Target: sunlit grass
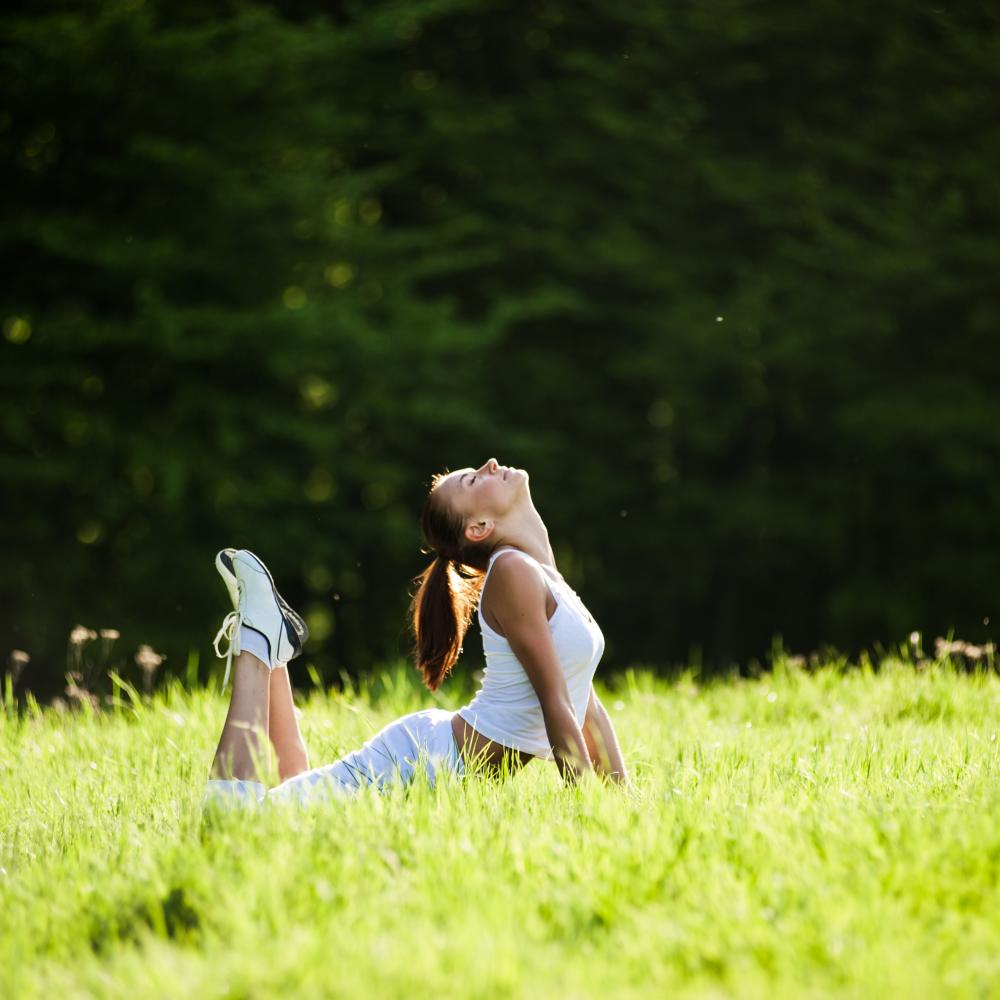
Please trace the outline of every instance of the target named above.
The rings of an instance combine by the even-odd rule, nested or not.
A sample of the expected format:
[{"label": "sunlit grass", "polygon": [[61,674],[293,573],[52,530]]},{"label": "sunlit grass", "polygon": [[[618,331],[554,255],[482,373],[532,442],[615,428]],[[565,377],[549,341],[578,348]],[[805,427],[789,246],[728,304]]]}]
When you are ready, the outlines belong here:
[{"label": "sunlit grass", "polygon": [[[150,701],[125,696],[117,711],[8,714],[0,734],[0,997],[404,996],[408,997],[805,996],[1000,996],[1000,789],[1000,680],[993,674],[886,663],[880,671],[825,668],[810,674],[781,662],[772,676],[700,686],[689,676],[669,683],[635,672],[602,691],[641,793],[635,800],[610,787],[563,788],[552,765],[536,764],[508,782],[454,781],[314,808],[240,812],[203,822],[198,801],[226,705],[219,694],[170,686]],[[432,704],[405,673],[389,673],[373,687],[345,695],[311,695],[303,704],[303,725],[316,764],[334,759],[397,715]]]}]

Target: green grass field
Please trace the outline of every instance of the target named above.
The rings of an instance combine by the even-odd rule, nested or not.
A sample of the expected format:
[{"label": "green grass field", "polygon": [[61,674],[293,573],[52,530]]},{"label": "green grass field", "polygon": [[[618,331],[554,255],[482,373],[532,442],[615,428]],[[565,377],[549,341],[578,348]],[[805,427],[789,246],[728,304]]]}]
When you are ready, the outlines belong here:
[{"label": "green grass field", "polygon": [[[635,672],[602,691],[641,794],[634,800],[614,787],[562,788],[554,766],[537,763],[508,781],[455,780],[315,807],[246,811],[203,822],[198,801],[226,705],[220,694],[169,686],[154,698],[101,712],[7,711],[0,734],[0,997],[306,997],[1000,996],[1000,680],[995,674],[886,662],[880,670],[826,668],[809,673],[782,663],[760,680],[697,684],[687,677],[669,683]],[[350,695],[312,695],[302,701],[303,725],[316,765],[334,759],[399,714],[433,703],[401,672]]]}]

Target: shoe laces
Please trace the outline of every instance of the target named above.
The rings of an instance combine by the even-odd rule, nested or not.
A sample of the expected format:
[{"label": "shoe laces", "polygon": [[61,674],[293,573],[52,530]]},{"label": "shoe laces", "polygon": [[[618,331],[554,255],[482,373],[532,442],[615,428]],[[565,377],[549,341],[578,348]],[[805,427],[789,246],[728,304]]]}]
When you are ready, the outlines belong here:
[{"label": "shoe laces", "polygon": [[[226,667],[223,685],[224,691],[229,680],[236,636],[241,624],[241,617],[238,610],[233,610],[226,615],[214,641],[214,649],[217,656],[226,659]],[[223,638],[227,641],[227,648],[225,653],[219,648]]]}]

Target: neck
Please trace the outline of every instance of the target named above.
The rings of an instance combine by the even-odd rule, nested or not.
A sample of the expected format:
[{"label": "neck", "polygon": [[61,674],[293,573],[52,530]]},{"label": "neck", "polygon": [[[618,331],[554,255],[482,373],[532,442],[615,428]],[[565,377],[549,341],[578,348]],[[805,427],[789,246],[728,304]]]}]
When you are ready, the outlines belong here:
[{"label": "neck", "polygon": [[531,507],[512,513],[499,534],[497,547],[510,546],[521,550],[543,564],[555,569],[555,559],[549,540],[548,532],[538,512]]}]

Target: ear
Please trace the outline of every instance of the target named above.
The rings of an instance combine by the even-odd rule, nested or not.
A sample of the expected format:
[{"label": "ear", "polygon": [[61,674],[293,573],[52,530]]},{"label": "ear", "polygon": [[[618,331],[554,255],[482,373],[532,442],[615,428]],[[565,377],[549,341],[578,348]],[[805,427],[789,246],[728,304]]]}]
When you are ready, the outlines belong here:
[{"label": "ear", "polygon": [[491,536],[495,529],[495,521],[491,519],[484,519],[467,523],[464,532],[465,538],[470,542],[477,544],[483,542]]}]

